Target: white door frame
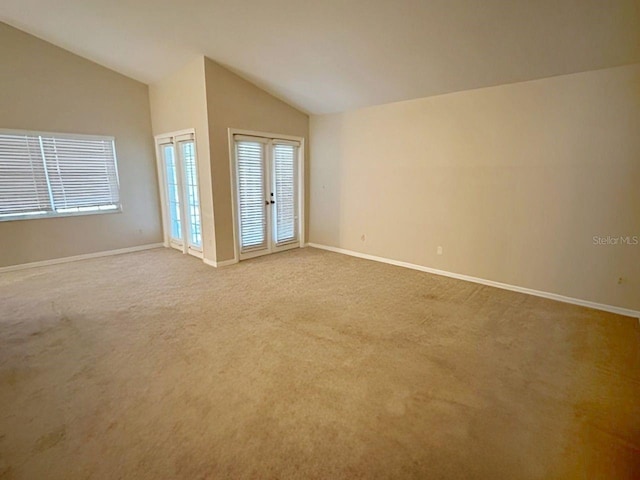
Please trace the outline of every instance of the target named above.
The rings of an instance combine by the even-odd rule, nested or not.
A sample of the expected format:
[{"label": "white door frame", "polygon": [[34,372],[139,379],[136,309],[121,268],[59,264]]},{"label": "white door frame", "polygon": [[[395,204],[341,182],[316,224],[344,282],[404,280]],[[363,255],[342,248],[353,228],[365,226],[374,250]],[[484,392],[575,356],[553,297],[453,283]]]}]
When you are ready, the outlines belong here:
[{"label": "white door frame", "polygon": [[[235,143],[234,136],[239,135],[263,138],[267,139],[288,140],[299,143],[297,173],[298,179],[298,241],[281,247],[273,248],[271,243],[272,231],[267,231],[267,251],[262,250],[243,254],[242,260],[266,254],[293,248],[301,248],[306,245],[305,232],[305,168],[305,155],[305,141],[304,137],[239,129],[228,128],[229,159],[232,205],[234,256],[234,262],[240,261],[239,230],[239,222],[237,216],[238,201],[237,196],[237,184],[235,158]],[[265,158],[267,167],[265,174],[270,186],[272,172],[269,167],[272,163],[269,158]],[[265,157],[271,155],[270,149],[266,148]],[[267,221],[268,228],[272,229],[271,222]],[[271,215],[271,209],[267,209],[267,216]]]},{"label": "white door frame", "polygon": [[[182,220],[182,240],[181,251],[185,254],[190,254],[203,259],[202,247],[196,247],[189,244],[188,207],[186,204],[185,184],[182,154],[178,149],[180,142],[189,140],[193,141],[194,153],[196,165],[196,171],[198,171],[198,159],[195,134],[195,129],[192,128],[161,134],[154,136],[156,151],[157,169],[161,204],[161,208],[163,231],[163,243],[165,247],[177,247],[172,245],[170,232],[171,228],[170,214],[167,207],[167,189],[166,176],[162,146],[171,143],[174,147],[174,160],[176,164],[176,171],[178,186],[180,192],[180,212]],[[200,198],[200,179],[198,175],[198,194]],[[199,206],[202,199],[198,198]],[[202,222],[202,215],[199,220]]]}]

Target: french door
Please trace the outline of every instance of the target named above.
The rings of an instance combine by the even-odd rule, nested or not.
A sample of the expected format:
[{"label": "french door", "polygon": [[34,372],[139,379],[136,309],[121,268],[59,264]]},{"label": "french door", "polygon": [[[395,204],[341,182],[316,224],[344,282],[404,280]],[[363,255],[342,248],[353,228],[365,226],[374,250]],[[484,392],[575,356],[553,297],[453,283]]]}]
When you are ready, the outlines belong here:
[{"label": "french door", "polygon": [[158,144],[160,159],[161,177],[163,181],[164,196],[165,237],[171,247],[202,258],[202,234],[197,166],[197,161],[194,136],[191,132],[187,134],[170,135],[158,137]]},{"label": "french door", "polygon": [[237,238],[240,260],[300,246],[299,195],[300,143],[295,141],[240,135],[234,135],[235,152],[234,167],[236,204]]}]

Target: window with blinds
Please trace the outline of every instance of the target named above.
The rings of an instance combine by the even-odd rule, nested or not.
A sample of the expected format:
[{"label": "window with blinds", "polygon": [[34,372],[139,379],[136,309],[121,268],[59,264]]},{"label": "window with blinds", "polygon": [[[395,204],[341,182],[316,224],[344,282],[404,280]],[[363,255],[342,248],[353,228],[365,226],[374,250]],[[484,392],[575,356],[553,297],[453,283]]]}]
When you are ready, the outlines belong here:
[{"label": "window with blinds", "polygon": [[297,201],[295,184],[296,180],[297,147],[290,144],[280,144],[276,143],[273,147],[274,167],[274,178],[275,202],[276,211],[275,220],[275,238],[276,244],[286,243],[297,239],[296,230],[297,219],[296,212]]},{"label": "window with blinds", "polygon": [[6,219],[18,217],[22,215],[36,215],[45,213],[50,210],[51,204],[48,181],[42,157],[40,143],[38,137],[25,135],[2,133],[0,137],[0,219]]},{"label": "window with blinds", "polygon": [[202,247],[202,238],[200,212],[199,193],[199,188],[197,176],[197,168],[194,141],[181,142],[180,145],[184,166],[186,197],[186,203],[188,211],[188,215],[190,238],[190,244],[197,247]]},{"label": "window with blinds", "polygon": [[179,191],[180,191],[173,144],[163,145],[163,152],[165,163],[165,174],[167,190],[167,200],[169,212],[171,234],[171,238],[178,240],[182,240],[182,232],[180,196]]},{"label": "window with blinds", "polygon": [[265,145],[257,141],[237,141],[236,146],[238,189],[238,197],[240,232],[240,243],[242,250],[261,248],[266,245],[265,176]]},{"label": "window with blinds", "polygon": [[113,137],[97,137],[81,135],[69,135],[29,132],[0,131],[0,220],[46,217],[63,215],[96,213],[120,210],[119,187],[114,142]]}]

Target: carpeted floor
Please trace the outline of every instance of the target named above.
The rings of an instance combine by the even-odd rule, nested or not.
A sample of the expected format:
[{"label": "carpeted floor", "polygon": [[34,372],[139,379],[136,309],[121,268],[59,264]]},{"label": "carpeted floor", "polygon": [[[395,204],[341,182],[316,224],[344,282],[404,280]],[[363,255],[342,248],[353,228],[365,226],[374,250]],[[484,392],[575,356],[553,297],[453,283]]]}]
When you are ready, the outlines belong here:
[{"label": "carpeted floor", "polygon": [[162,249],[0,274],[0,479],[203,479],[207,478],[304,479],[410,478],[431,479],[640,479],[640,327],[637,320],[308,248],[264,257],[217,270],[192,257]]}]

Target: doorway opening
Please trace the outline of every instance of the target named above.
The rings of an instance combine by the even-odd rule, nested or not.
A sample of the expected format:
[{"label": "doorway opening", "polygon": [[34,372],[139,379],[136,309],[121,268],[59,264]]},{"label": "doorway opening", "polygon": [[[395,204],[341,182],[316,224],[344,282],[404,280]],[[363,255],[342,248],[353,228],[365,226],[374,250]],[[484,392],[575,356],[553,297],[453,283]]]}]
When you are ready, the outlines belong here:
[{"label": "doorway opening", "polygon": [[158,155],[158,175],[161,189],[162,208],[165,245],[197,257],[202,258],[202,234],[199,185],[198,178],[198,164],[195,141],[195,133],[192,129],[155,136]]},{"label": "doorway opening", "polygon": [[302,140],[294,137],[265,134],[248,134],[232,133],[232,181],[234,205],[236,256],[240,260],[300,247],[302,243],[304,225],[303,220],[303,165]]}]

